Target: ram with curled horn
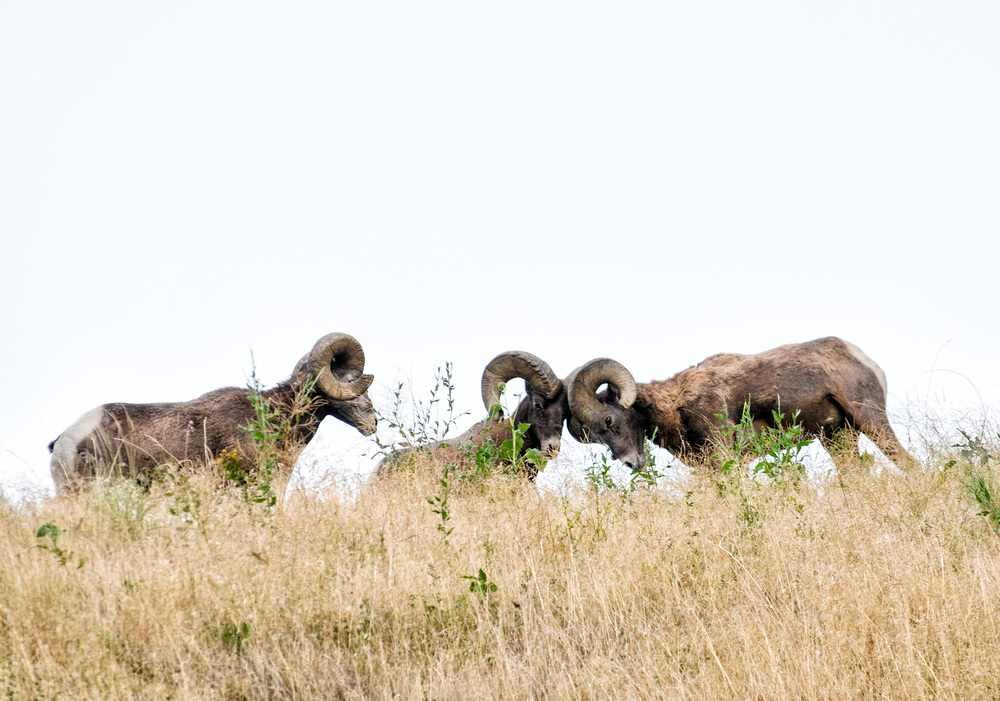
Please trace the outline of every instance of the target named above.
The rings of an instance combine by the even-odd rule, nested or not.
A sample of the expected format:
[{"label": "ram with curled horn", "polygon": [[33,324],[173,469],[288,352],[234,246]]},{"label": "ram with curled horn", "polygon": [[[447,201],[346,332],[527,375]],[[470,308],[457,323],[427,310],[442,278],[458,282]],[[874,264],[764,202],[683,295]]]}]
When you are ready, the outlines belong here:
[{"label": "ram with curled horn", "polygon": [[[775,427],[775,414],[783,414],[786,423],[796,414],[805,435],[819,438],[824,447],[832,448],[844,436],[856,442],[856,432],[865,433],[892,462],[902,467],[913,461],[890,427],[886,414],[887,384],[883,370],[856,346],[833,336],[804,343],[787,345],[753,355],[716,354],[668,379],[636,384],[628,370],[614,360],[598,359],[580,368],[567,383],[568,401],[571,409],[570,432],[578,439],[607,444],[615,458],[637,472],[645,467],[645,438],[655,436],[656,444],[691,464],[711,464],[709,447],[723,425],[737,423],[746,404],[755,428]],[[830,455],[839,460],[839,450]]]},{"label": "ram with curled horn", "polygon": [[[237,451],[237,455],[247,455],[252,445],[247,430],[257,417],[250,390],[226,386],[185,402],[146,404],[107,403],[84,414],[49,445],[51,473],[59,494],[82,480],[103,474],[124,474],[146,480],[157,467],[165,464],[217,460],[224,451]],[[367,391],[374,378],[364,373],[365,356],[361,343],[346,333],[332,333],[322,337],[296,365],[291,378],[259,393],[263,402],[292,421],[287,439],[301,446],[313,437],[322,419],[330,415],[369,435],[376,430],[376,416]]]},{"label": "ram with curled horn", "polygon": [[[530,450],[537,450],[547,459],[555,459],[560,449],[563,423],[570,415],[564,384],[556,375],[548,364],[537,356],[523,351],[509,351],[496,356],[486,367],[482,376],[481,389],[484,406],[492,415],[478,422],[465,432],[454,437],[418,446],[411,446],[396,450],[380,462],[375,472],[376,477],[386,477],[401,465],[401,459],[418,451],[428,452],[438,457],[445,457],[453,464],[464,465],[487,441],[499,446],[512,437],[511,424],[530,424],[524,435],[520,453],[522,457]],[[509,422],[499,410],[499,385],[516,378],[525,380],[525,393]],[[528,462],[528,477],[533,480],[538,469]]]}]

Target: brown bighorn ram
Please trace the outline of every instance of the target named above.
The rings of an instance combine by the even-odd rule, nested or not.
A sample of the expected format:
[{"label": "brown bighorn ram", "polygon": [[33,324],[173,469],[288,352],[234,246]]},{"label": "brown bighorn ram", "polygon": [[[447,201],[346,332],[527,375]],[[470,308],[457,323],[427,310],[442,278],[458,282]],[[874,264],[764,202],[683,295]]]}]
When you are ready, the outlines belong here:
[{"label": "brown bighorn ram", "polygon": [[[496,356],[484,369],[481,386],[483,403],[488,410],[498,404],[499,394],[498,385],[519,377],[525,381],[525,395],[512,416],[515,423],[529,423],[530,427],[523,437],[522,455],[529,449],[536,449],[553,460],[559,452],[563,422],[570,416],[564,384],[545,361],[534,355],[523,351],[509,351]],[[512,435],[509,422],[502,416],[482,420],[460,435],[425,445],[404,448],[396,451],[381,461],[375,471],[376,477],[384,477],[394,472],[400,458],[417,451],[433,452],[439,455],[446,450],[454,453],[448,457],[459,463],[464,462],[466,453],[478,449],[489,439],[499,446]],[[538,471],[529,466],[529,478],[533,480]]]},{"label": "brown bighorn ram", "polygon": [[[93,476],[100,467],[125,468],[137,475],[148,473],[158,465],[192,459],[214,460],[225,450],[244,453],[249,441],[243,426],[250,426],[256,416],[246,388],[225,387],[185,402],[146,404],[111,403],[100,406],[86,413],[50,444],[52,474],[58,493],[64,493],[74,481]],[[262,397],[278,410],[290,410],[308,378],[314,379],[314,399],[294,426],[295,437],[304,441],[311,440],[323,418],[333,415],[368,436],[376,430],[376,417],[367,391],[374,378],[363,373],[365,361],[364,350],[356,339],[344,333],[332,333],[321,338],[297,364],[290,379],[262,392]]]},{"label": "brown bighorn ram", "polygon": [[[655,443],[690,463],[704,464],[709,443],[723,421],[715,415],[726,414],[729,422],[737,421],[747,400],[755,427],[774,426],[772,411],[779,410],[788,418],[798,409],[798,419],[806,434],[818,437],[826,447],[836,431],[847,428],[865,433],[891,461],[901,466],[911,459],[891,429],[886,416],[887,385],[883,370],[856,346],[833,336],[799,344],[786,345],[754,355],[716,354],[664,381],[636,384],[628,370],[614,360],[597,358],[581,368],[567,381],[569,402],[573,417],[569,425],[574,437],[605,443],[616,458],[637,472],[645,467],[644,439],[656,432]],[[596,389],[606,383],[609,387],[597,394]]]}]

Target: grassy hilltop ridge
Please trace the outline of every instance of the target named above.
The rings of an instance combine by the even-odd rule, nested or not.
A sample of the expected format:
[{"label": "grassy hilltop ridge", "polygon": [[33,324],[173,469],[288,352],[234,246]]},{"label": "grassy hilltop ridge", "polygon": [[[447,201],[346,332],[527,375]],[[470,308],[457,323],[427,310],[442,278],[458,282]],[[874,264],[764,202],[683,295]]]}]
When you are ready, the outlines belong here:
[{"label": "grassy hilltop ridge", "polygon": [[270,509],[205,476],[139,488],[128,482],[107,483],[79,496],[0,510],[0,690],[10,698],[159,698],[190,699],[323,698],[657,698],[995,698],[1000,677],[1000,539],[988,492],[999,463],[981,443],[978,451],[954,449],[907,473],[874,473],[866,460],[821,483],[787,476],[758,483],[741,473],[696,473],[669,489],[617,489],[594,482],[565,495],[542,493],[518,477],[500,474],[466,480],[425,456],[387,482],[366,486],[358,495],[293,493]]}]

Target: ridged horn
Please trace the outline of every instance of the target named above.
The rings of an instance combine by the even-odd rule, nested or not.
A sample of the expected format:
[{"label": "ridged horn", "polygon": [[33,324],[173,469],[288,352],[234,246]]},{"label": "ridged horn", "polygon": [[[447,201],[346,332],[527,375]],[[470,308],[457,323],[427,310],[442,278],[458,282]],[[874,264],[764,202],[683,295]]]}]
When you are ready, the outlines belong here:
[{"label": "ridged horn", "polygon": [[557,394],[561,386],[561,381],[547,363],[533,354],[521,351],[508,351],[495,357],[484,369],[481,386],[483,402],[487,409],[496,404],[499,398],[498,383],[507,382],[514,378],[521,378],[527,383],[542,391],[546,398],[550,399]]},{"label": "ridged horn", "polygon": [[571,412],[584,428],[591,425],[599,420],[600,403],[596,396],[597,389],[603,384],[608,383],[616,386],[620,392],[620,405],[626,409],[633,404],[637,396],[637,388],[634,378],[626,368],[616,361],[608,358],[595,358],[574,371],[567,379],[568,400]]},{"label": "ridged horn", "polygon": [[318,340],[309,354],[305,364],[305,369],[316,381],[316,388],[331,399],[347,401],[358,397],[366,392],[374,380],[374,375],[364,375],[365,355],[361,344],[353,337],[344,333],[330,333]]}]

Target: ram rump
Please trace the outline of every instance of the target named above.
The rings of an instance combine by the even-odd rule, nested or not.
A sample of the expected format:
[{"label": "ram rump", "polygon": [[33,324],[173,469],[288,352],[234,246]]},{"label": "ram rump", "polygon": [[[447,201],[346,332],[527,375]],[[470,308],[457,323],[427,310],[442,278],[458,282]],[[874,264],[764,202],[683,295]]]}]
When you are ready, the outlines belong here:
[{"label": "ram rump", "polygon": [[[520,451],[522,457],[531,449],[538,450],[548,460],[554,459],[560,451],[563,422],[570,416],[565,385],[546,362],[537,356],[523,351],[508,351],[498,355],[489,362],[484,370],[481,383],[482,399],[485,407],[492,415],[479,421],[462,434],[424,445],[410,446],[396,450],[380,462],[375,473],[376,477],[385,477],[393,472],[405,456],[420,451],[442,456],[447,452],[447,459],[459,465],[489,441],[498,446],[512,437],[511,424],[529,423]],[[525,380],[525,393],[508,422],[501,411],[496,411],[500,404],[500,386],[516,378]],[[528,477],[532,480],[537,473],[537,468],[528,464]]]},{"label": "ram rump", "polygon": [[[72,484],[107,472],[142,477],[162,464],[215,460],[226,450],[245,454],[250,444],[246,429],[257,418],[249,389],[226,386],[186,402],[143,404],[112,403],[102,405],[84,414],[49,445],[51,473],[58,493],[65,493]],[[376,430],[376,415],[367,391],[374,378],[364,373],[365,357],[361,344],[349,334],[331,333],[318,340],[310,352],[298,361],[290,379],[260,393],[272,409],[294,418],[290,437],[304,443],[312,439],[323,417],[333,416],[356,428],[365,436]],[[302,397],[308,383],[312,383],[312,396]]]},{"label": "ram rump", "polygon": [[[784,414],[786,423],[795,413],[806,435],[818,437],[826,448],[842,429],[865,433],[888,458],[901,467],[912,459],[895,435],[886,417],[887,386],[884,371],[855,345],[833,336],[803,343],[786,345],[754,355],[716,354],[666,380],[638,384],[621,364],[609,359],[594,361],[580,369],[567,391],[573,418],[571,429],[576,437],[607,444],[615,458],[637,471],[645,467],[645,438],[655,436],[655,443],[691,464],[706,464],[711,442],[722,425],[739,422],[745,404],[756,427],[774,426],[774,411]],[[608,389],[597,391],[606,382]]]}]

